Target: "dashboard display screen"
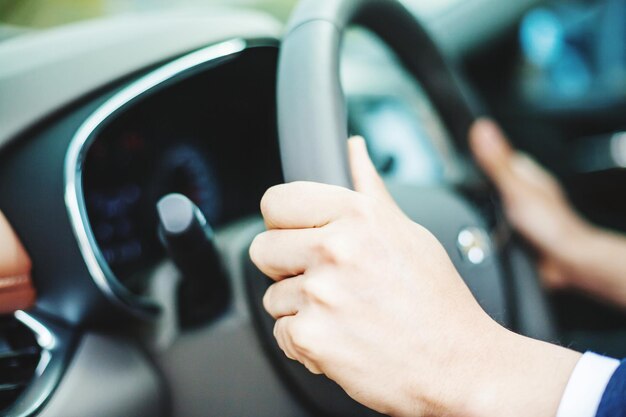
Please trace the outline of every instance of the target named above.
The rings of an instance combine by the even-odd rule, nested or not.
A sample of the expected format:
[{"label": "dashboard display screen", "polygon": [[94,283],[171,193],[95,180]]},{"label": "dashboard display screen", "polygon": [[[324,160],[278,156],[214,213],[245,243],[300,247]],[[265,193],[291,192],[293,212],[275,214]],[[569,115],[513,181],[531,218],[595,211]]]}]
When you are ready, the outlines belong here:
[{"label": "dashboard display screen", "polygon": [[276,135],[274,97],[276,52],[274,48],[253,48],[237,58],[171,85],[139,102],[124,112],[101,131],[90,147],[84,164],[83,189],[89,222],[101,253],[119,280],[134,292],[141,293],[144,288],[145,275],[165,256],[158,238],[156,204],[160,198],[170,193],[182,193],[195,202],[212,226],[217,228],[257,212],[263,192],[269,187],[282,181]]}]

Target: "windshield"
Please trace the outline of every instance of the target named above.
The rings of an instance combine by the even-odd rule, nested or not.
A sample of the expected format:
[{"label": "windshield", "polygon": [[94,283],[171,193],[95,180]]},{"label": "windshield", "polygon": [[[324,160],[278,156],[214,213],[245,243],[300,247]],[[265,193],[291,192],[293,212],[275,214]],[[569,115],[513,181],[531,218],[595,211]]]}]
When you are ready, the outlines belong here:
[{"label": "windshield", "polygon": [[[281,20],[286,20],[296,0],[141,0],[0,0],[0,26],[18,28],[47,28],[84,20],[136,11],[154,10],[184,6],[205,6],[209,5],[246,7],[266,11]],[[430,15],[444,11],[457,4],[460,0],[406,0],[405,3],[420,14],[425,15]]]}]

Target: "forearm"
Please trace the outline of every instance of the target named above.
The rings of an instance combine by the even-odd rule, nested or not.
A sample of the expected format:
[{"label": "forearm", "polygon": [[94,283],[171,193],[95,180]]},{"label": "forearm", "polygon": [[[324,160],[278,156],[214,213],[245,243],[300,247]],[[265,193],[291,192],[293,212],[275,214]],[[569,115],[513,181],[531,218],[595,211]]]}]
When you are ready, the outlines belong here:
[{"label": "forearm", "polygon": [[602,300],[607,301],[621,308],[626,308],[626,236],[607,230],[587,225],[584,239],[580,239],[580,243],[576,243],[578,247],[572,251],[567,262],[568,283],[570,287],[582,291]]}]

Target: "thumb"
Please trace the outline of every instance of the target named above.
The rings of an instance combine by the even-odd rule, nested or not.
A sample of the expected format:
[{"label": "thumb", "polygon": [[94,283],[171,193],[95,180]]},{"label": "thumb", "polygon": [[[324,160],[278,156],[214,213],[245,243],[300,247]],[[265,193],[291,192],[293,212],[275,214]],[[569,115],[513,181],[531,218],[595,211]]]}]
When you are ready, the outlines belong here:
[{"label": "thumb", "polygon": [[471,128],[469,136],[470,142],[470,147],[478,163],[483,170],[497,186],[501,193],[507,193],[514,190],[517,184],[517,176],[513,168],[515,152],[496,123],[487,119],[478,119]]},{"label": "thumb", "polygon": [[381,200],[393,202],[393,198],[389,194],[383,181],[370,158],[365,141],[362,137],[356,136],[348,140],[349,159],[352,177],[355,189],[355,191],[374,197]]}]

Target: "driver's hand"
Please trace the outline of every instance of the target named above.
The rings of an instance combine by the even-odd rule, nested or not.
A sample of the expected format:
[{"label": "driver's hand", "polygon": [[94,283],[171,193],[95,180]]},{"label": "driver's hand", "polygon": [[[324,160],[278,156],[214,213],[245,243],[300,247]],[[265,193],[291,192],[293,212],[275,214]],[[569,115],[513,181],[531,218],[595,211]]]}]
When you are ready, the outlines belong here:
[{"label": "driver's hand", "polygon": [[304,364],[311,372],[324,374],[338,383],[354,399],[380,412],[393,415],[420,416],[462,415],[467,416],[554,416],[562,392],[579,355],[564,349],[530,340],[506,331],[488,317],[474,299],[437,239],[424,228],[408,219],[390,197],[370,160],[363,139],[351,139],[350,158],[356,192],[330,185],[298,182],[271,188],[262,199],[261,207],[268,230],[257,237],[250,248],[251,258],[261,270],[275,281],[264,297],[265,308],[277,320],[274,333],[279,345],[288,357]]},{"label": "driver's hand", "polygon": [[476,122],[470,132],[470,145],[477,161],[499,190],[508,219],[518,232],[534,245],[539,254],[539,268],[545,285],[550,288],[570,287],[574,278],[585,279],[574,275],[587,273],[574,265],[581,252],[591,243],[589,238],[591,227],[573,210],[556,178],[526,155],[513,149],[498,126],[492,121],[483,119]]}]

